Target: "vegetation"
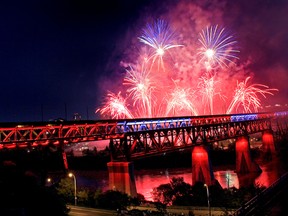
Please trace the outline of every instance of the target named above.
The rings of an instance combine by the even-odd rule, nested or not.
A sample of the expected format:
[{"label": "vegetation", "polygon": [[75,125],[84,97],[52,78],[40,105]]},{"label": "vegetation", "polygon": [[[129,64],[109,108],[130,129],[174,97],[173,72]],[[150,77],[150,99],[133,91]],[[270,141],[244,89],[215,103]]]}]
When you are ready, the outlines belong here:
[{"label": "vegetation", "polygon": [[[207,206],[207,191],[203,183],[199,182],[193,185],[184,182],[183,178],[172,178],[170,183],[160,185],[153,189],[152,195],[154,200],[152,203],[157,210],[157,212],[149,212],[150,216],[152,214],[164,215],[166,211],[166,206],[170,205],[179,206]],[[139,194],[137,198],[133,198],[124,193],[118,191],[110,190],[103,192],[100,190],[90,190],[80,187],[77,193],[78,200],[78,204],[84,206],[116,210],[127,209],[128,206],[136,206],[149,201],[145,201],[144,196]],[[216,184],[209,187],[210,203],[211,207],[218,207],[223,208],[223,213],[228,212],[228,209],[236,209],[262,191],[265,188],[258,185],[252,185],[247,188],[235,189],[237,188],[222,189],[221,186]],[[73,204],[74,200],[73,187],[73,182],[71,178],[63,178],[57,186],[58,193],[69,203]],[[141,211],[134,209],[129,213],[132,215],[144,215]],[[193,212],[189,214],[193,216]]]},{"label": "vegetation", "polygon": [[[203,183],[199,182],[193,185],[193,186],[183,181],[183,178],[172,178],[170,183],[161,185],[153,189],[153,197],[154,201],[163,203],[167,205],[190,206],[207,206],[207,192],[205,187]],[[261,192],[265,188],[258,185],[251,185],[250,187],[237,189],[235,187],[227,189],[222,189],[220,185],[216,184],[209,187],[210,205],[214,207],[235,208],[239,208],[242,204],[248,201]]]},{"label": "vegetation", "polygon": [[[121,209],[125,209],[129,206],[134,205],[138,205],[144,200],[144,196],[139,194],[140,195],[136,198],[131,197],[126,194],[119,191],[110,190],[103,192],[100,190],[93,190],[85,188],[79,188],[77,192],[77,196],[78,204],[84,206],[90,207],[94,207],[106,209],[114,209],[112,210]],[[74,189],[73,180],[70,178],[63,178],[56,186],[57,191],[60,196],[68,203],[74,204]]]},{"label": "vegetation", "polygon": [[35,173],[31,171],[21,169],[17,164],[11,161],[4,161],[0,166],[0,216],[24,216],[38,216],[55,215],[59,216],[67,214],[67,209],[66,204],[57,193],[57,191],[52,188],[48,188],[41,185],[41,178]]}]

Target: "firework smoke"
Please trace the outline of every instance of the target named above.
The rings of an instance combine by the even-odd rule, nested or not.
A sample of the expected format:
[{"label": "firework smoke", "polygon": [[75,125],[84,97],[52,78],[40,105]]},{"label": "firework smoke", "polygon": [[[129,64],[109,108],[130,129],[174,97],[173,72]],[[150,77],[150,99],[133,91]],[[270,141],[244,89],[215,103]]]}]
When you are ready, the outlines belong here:
[{"label": "firework smoke", "polygon": [[[248,84],[251,80],[252,73],[247,66],[254,60],[239,62],[239,50],[235,47],[238,43],[233,36],[228,34],[227,30],[211,24],[209,20],[213,20],[215,16],[220,18],[222,13],[207,11],[194,4],[181,1],[174,9],[168,12],[168,18],[174,17],[169,23],[163,19],[159,19],[145,26],[140,34],[137,46],[141,47],[133,55],[131,62],[125,63],[126,73],[123,79],[123,85],[126,89],[127,98],[121,98],[119,93],[116,95],[109,93],[102,108],[98,109],[100,113],[113,118],[132,118],[173,116],[217,114],[243,112],[258,112],[261,108],[261,99],[273,94],[276,90],[262,84]],[[245,80],[235,85],[235,80]],[[183,9],[188,12],[183,14]],[[177,32],[171,29],[177,29]]]}]

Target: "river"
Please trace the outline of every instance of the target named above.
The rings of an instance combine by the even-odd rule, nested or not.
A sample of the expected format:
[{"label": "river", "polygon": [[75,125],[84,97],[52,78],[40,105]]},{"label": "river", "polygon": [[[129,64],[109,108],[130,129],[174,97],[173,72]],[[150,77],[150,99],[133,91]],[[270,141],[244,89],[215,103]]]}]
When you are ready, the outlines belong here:
[{"label": "river", "polygon": [[[223,166],[217,166],[213,167],[214,175],[215,179],[219,182],[222,188],[233,187],[237,188],[251,184],[256,184],[267,187],[271,185],[275,181],[286,171],[284,167],[282,162],[275,156],[272,161],[268,162],[264,162],[260,160],[256,161],[260,167],[262,171],[261,173],[256,173],[248,174],[240,176],[235,173],[235,165]],[[160,186],[158,185],[169,183],[173,177],[182,177],[186,183],[192,184],[192,172],[191,168],[177,168],[172,168],[150,169],[135,169],[134,172],[136,183],[137,192],[143,195],[146,200],[152,200],[151,193],[154,188]],[[109,183],[107,170],[74,170],[77,180],[78,188],[84,188],[88,186],[95,188],[100,188],[104,191],[108,189]]]},{"label": "river", "polygon": [[[261,173],[254,173],[243,175],[238,175],[235,171],[235,163],[231,164],[231,161],[235,160],[235,155],[233,155],[220,165],[213,166],[213,160],[212,162],[212,166],[215,179],[219,182],[222,188],[233,187],[237,188],[253,184],[257,184],[262,186],[269,187],[274,182],[283,174],[288,171],[286,163],[286,152],[288,155],[288,152],[282,150],[278,156],[273,155],[273,161],[265,161],[256,157],[255,162],[258,164],[262,171]],[[173,177],[182,177],[186,183],[192,184],[192,169],[188,166],[191,162],[191,155],[186,156],[182,154],[180,157],[184,160],[185,168],[180,162],[180,158],[177,159],[177,163],[181,164],[180,166],[174,164],[170,167],[166,167],[166,162],[170,162],[169,159],[163,162],[163,158],[155,160],[151,163],[157,163],[161,168],[156,169],[137,167],[137,163],[135,166],[134,173],[136,184],[137,192],[143,195],[146,200],[152,200],[151,193],[154,188],[160,186],[158,185],[169,183]],[[108,189],[109,185],[108,174],[108,170],[74,170],[77,180],[78,188],[84,187],[100,188],[104,191]],[[83,143],[72,146],[75,155],[80,154],[81,156],[83,148],[93,149],[95,146],[99,150],[105,149],[108,144],[108,141],[102,141],[100,142]],[[261,148],[262,142],[259,142],[259,134],[251,137],[251,148]],[[214,160],[216,163],[220,158],[223,162],[223,155],[218,156]],[[281,160],[279,159],[281,154],[283,155]]]}]

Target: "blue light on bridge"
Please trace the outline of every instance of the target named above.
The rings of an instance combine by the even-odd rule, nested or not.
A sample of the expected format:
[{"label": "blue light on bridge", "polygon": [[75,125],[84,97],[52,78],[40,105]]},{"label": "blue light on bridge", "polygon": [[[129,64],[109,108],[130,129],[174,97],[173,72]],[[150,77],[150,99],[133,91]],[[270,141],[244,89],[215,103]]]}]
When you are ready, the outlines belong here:
[{"label": "blue light on bridge", "polygon": [[183,127],[187,126],[187,121],[189,125],[189,123],[191,120],[191,118],[175,118],[171,119],[156,119],[146,120],[130,121],[118,122],[117,124],[118,128],[123,128],[124,132],[128,132],[132,126],[134,128],[134,132],[138,127],[138,131],[152,129],[168,128],[175,127]]},{"label": "blue light on bridge", "polygon": [[231,117],[231,121],[234,122],[244,121],[253,120],[257,120],[258,118],[258,114],[245,114],[241,115],[232,115]]},{"label": "blue light on bridge", "polygon": [[284,111],[280,112],[275,112],[274,115],[277,116],[284,116],[288,115],[288,112],[287,111]]}]

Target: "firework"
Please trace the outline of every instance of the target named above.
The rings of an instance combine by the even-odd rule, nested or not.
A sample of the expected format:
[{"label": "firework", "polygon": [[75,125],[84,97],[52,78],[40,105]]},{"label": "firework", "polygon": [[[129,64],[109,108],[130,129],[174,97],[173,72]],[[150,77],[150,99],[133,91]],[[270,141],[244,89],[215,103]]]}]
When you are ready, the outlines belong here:
[{"label": "firework", "polygon": [[[191,76],[186,74],[177,66],[171,68],[168,73],[159,73],[160,66],[164,69],[163,58],[170,49],[181,46],[175,42],[175,34],[165,20],[157,20],[155,23],[147,25],[143,30],[142,36],[138,38],[143,45],[140,50],[145,53],[140,53],[137,60],[140,64],[131,63],[127,69],[123,82],[125,89],[127,98],[122,98],[120,91],[118,94],[108,93],[103,104],[102,108],[97,110],[101,115],[113,118],[149,118],[180,115],[204,115],[208,114],[213,115],[225,112],[229,114],[233,112],[257,112],[261,107],[261,102],[259,96],[266,98],[267,95],[272,95],[276,89],[270,89],[267,85],[257,84],[248,85],[249,77],[238,83],[234,91],[229,91],[221,92],[220,90],[229,87],[231,81],[223,79],[228,76],[218,76],[221,69],[223,70],[238,59],[236,55],[239,51],[234,48],[237,42],[222,29],[217,26],[208,27],[201,32],[199,40],[201,45],[196,54],[201,55],[200,62],[205,64],[206,70],[198,70],[193,57],[191,64],[191,68],[195,67],[195,72],[191,69]],[[175,65],[181,64],[180,59],[186,57],[184,52],[179,55],[175,55]],[[231,101],[227,109],[223,110],[229,97]],[[190,87],[194,80],[198,80],[198,85]],[[187,52],[187,59],[181,59],[188,62],[191,55]],[[153,64],[158,61],[158,70]],[[176,53],[177,49],[173,50],[173,55]],[[131,104],[128,110],[128,101]],[[215,103],[216,98],[220,100]],[[174,68],[179,70],[173,71]],[[221,103],[225,103],[224,107]]]},{"label": "firework", "polygon": [[219,84],[219,81],[216,81],[216,74],[212,74],[208,72],[206,72],[203,76],[199,78],[198,88],[199,90],[200,95],[202,95],[202,101],[204,105],[204,107],[209,107],[210,114],[213,115],[214,113],[214,99],[216,95],[219,95],[221,98],[222,96],[219,91],[218,93],[217,90],[216,85]]},{"label": "firework", "polygon": [[277,91],[277,89],[269,89],[269,87],[265,85],[261,84],[256,84],[248,85],[248,80],[249,82],[250,76],[245,79],[246,80],[239,83],[237,80],[237,85],[234,96],[228,108],[226,114],[230,114],[233,110],[237,112],[239,107],[242,106],[245,113],[250,112],[254,112],[252,111],[258,112],[258,110],[261,106],[261,101],[258,96],[258,95],[262,95],[265,99],[267,94],[272,95],[273,95],[272,91]]},{"label": "firework", "polygon": [[193,95],[194,92],[189,88],[180,88],[174,80],[175,87],[170,95],[168,96],[167,103],[166,113],[165,116],[169,116],[169,115],[171,112],[171,110],[174,117],[177,110],[181,111],[186,110],[190,112],[192,116],[193,115],[198,115],[198,113],[192,102]]},{"label": "firework", "polygon": [[114,119],[127,118],[134,118],[130,111],[128,109],[126,105],[126,99],[125,99],[121,96],[121,92],[117,92],[119,93],[117,95],[113,93],[109,92],[108,93],[106,97],[103,106],[103,108],[99,109],[96,110],[96,113],[99,112],[103,115],[105,116],[109,116]]},{"label": "firework", "polygon": [[164,66],[163,57],[166,51],[172,48],[179,47],[183,45],[176,44],[175,41],[175,33],[170,27],[168,23],[163,20],[159,19],[154,23],[152,24],[147,24],[145,29],[143,29],[143,35],[139,37],[140,42],[141,42],[147,45],[153,49],[152,55],[148,58],[149,62],[152,58],[152,66],[157,59],[158,59],[158,68],[161,66],[164,70]]},{"label": "firework", "polygon": [[207,28],[203,30],[200,34],[200,38],[198,39],[201,45],[201,46],[198,53],[201,57],[200,62],[204,62],[205,66],[207,70],[210,70],[218,66],[222,67],[224,66],[228,66],[227,64],[234,61],[233,60],[233,59],[237,59],[239,58],[235,55],[240,51],[234,49],[233,46],[237,43],[233,38],[232,36],[228,36],[226,35],[224,27],[223,29],[219,29],[217,25],[215,26],[207,27]]},{"label": "firework", "polygon": [[140,70],[134,70],[131,66],[126,70],[127,72],[126,76],[124,79],[124,83],[122,84],[129,86],[128,90],[127,91],[132,98],[134,102],[133,104],[134,106],[138,103],[140,103],[140,105],[143,111],[139,114],[143,117],[152,117],[151,97],[153,92],[155,88],[153,85],[153,79],[148,71],[145,66],[142,66]]}]

